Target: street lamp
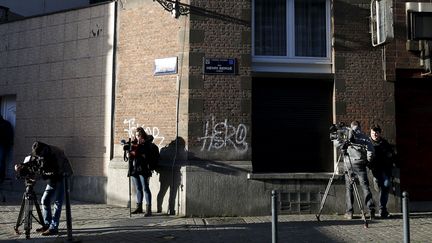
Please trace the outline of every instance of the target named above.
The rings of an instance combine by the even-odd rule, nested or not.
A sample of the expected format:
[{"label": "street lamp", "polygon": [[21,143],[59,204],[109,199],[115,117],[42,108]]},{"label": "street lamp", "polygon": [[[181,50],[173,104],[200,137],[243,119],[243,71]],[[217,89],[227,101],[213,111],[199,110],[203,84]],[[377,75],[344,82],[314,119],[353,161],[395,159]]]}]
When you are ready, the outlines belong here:
[{"label": "street lamp", "polygon": [[169,12],[171,12],[172,17],[177,18],[181,15],[188,15],[190,12],[190,8],[185,5],[186,4],[181,4],[179,0],[154,0],[152,1],[157,1],[163,8]]}]

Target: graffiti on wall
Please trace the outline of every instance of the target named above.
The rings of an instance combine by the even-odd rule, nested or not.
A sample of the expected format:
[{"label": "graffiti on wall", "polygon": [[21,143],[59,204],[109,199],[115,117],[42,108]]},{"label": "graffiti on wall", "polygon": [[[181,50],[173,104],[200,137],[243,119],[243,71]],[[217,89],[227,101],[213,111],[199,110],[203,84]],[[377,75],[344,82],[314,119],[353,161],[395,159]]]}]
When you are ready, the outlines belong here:
[{"label": "graffiti on wall", "polygon": [[95,24],[97,25],[92,27],[94,28],[91,28],[90,33],[90,37],[97,37],[102,34],[102,27],[99,26],[99,24]]},{"label": "graffiti on wall", "polygon": [[240,153],[245,153],[248,149],[248,143],[246,142],[247,132],[247,127],[243,124],[239,124],[236,126],[229,124],[228,119],[220,122],[216,122],[216,118],[212,115],[210,119],[206,121],[205,126],[204,133],[203,137],[198,138],[199,141],[202,141],[201,151],[207,150],[208,151],[214,150],[218,150],[222,148],[227,148],[231,147],[235,150]]},{"label": "graffiti on wall", "polygon": [[131,119],[126,119],[122,122],[127,125],[124,131],[127,132],[128,137],[134,137],[134,133],[137,127],[143,127],[146,133],[153,136],[154,138],[153,142],[160,147],[162,147],[162,144],[165,139],[165,137],[161,135],[161,134],[158,127],[147,127],[143,124],[141,124],[137,123],[135,118],[129,118]]}]

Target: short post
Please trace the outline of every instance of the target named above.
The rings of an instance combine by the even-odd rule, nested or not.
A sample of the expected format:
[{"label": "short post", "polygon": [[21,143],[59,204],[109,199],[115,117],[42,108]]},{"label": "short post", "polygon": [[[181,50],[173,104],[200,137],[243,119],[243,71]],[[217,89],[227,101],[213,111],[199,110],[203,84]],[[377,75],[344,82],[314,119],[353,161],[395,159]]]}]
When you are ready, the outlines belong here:
[{"label": "short post", "polygon": [[72,219],[71,214],[70,197],[69,178],[69,177],[66,173],[64,176],[64,183],[66,207],[66,214],[67,232],[67,240],[68,242],[72,242],[73,241],[72,232]]},{"label": "short post", "polygon": [[404,239],[404,243],[409,243],[410,241],[410,235],[409,216],[409,196],[407,192],[405,190],[402,194],[402,203],[403,209],[402,207],[403,213],[403,227]]},{"label": "short post", "polygon": [[276,190],[272,190],[272,243],[277,243],[278,241],[278,235],[277,228],[278,219],[277,196],[277,192]]}]

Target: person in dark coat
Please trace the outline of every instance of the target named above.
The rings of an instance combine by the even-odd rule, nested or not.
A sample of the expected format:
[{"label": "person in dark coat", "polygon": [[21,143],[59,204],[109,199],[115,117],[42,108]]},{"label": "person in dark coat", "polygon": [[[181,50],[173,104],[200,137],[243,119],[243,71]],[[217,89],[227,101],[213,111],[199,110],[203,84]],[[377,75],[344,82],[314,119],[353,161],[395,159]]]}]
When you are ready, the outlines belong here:
[{"label": "person in dark coat", "polygon": [[132,180],[136,190],[136,196],[137,208],[131,213],[134,214],[143,213],[143,200],[145,197],[146,205],[146,211],[144,216],[151,216],[151,209],[152,195],[150,189],[149,182],[152,172],[155,168],[159,159],[159,150],[157,146],[153,143],[153,136],[147,134],[142,127],[138,127],[136,131],[136,137],[131,146],[132,146],[129,157],[129,166],[130,170],[128,175],[132,177]]},{"label": "person in dark coat", "polygon": [[[46,236],[58,234],[58,230],[61,213],[65,192],[64,183],[64,179],[72,175],[73,173],[72,167],[63,150],[55,146],[37,141],[33,143],[32,148],[31,156],[40,158],[39,159],[43,162],[39,164],[42,178],[47,181],[46,187],[41,199],[42,213],[44,222],[41,228],[36,229],[37,232],[41,232],[43,236]],[[15,165],[15,170],[19,175],[21,170],[26,169],[22,162],[21,164]],[[54,214],[52,211],[52,203],[54,206]]]},{"label": "person in dark coat", "polygon": [[345,169],[346,203],[346,208],[345,219],[353,219],[354,204],[353,203],[354,199],[353,188],[353,183],[352,178],[357,177],[358,178],[360,185],[363,191],[364,199],[366,206],[369,210],[371,220],[375,217],[375,206],[369,184],[367,173],[367,165],[372,159],[375,152],[370,140],[361,130],[360,123],[357,121],[353,121],[350,125],[348,142],[340,139],[333,141],[335,146],[343,150],[344,165]]},{"label": "person in dark coat", "polygon": [[370,132],[370,139],[374,147],[375,151],[375,156],[369,166],[369,168],[372,172],[375,182],[378,186],[379,192],[379,209],[380,217],[385,218],[389,217],[390,215],[387,209],[387,205],[389,193],[391,185],[392,172],[395,161],[395,152],[392,145],[385,139],[381,135],[382,130],[379,125],[372,125]]}]

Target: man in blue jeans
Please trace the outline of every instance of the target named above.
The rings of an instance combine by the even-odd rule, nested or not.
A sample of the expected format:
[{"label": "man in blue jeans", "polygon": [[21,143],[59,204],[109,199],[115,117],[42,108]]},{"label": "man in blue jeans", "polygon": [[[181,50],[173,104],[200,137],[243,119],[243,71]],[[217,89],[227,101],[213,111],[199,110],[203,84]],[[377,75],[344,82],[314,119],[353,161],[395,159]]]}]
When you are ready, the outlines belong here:
[{"label": "man in blue jeans", "polygon": [[[53,235],[58,234],[58,229],[62,206],[65,193],[64,182],[65,179],[72,175],[73,171],[69,161],[62,150],[60,148],[40,142],[33,142],[31,156],[39,157],[43,162],[40,166],[41,175],[44,180],[47,180],[47,185],[41,199],[42,213],[44,222],[41,228],[36,229],[37,232],[41,232],[43,236]],[[15,170],[18,172],[24,167],[20,164],[15,166]],[[54,204],[54,214],[52,211],[51,205]]]},{"label": "man in blue jeans", "polygon": [[358,178],[360,185],[362,189],[366,206],[369,210],[370,217],[372,220],[375,216],[375,206],[370,189],[369,184],[366,165],[371,161],[375,153],[373,145],[369,139],[361,130],[360,123],[357,121],[353,121],[350,128],[348,141],[337,140],[333,141],[335,146],[341,148],[344,158],[345,175],[346,193],[346,208],[345,219],[353,219],[353,203],[354,199],[353,190],[353,181],[351,181],[354,177]]}]

